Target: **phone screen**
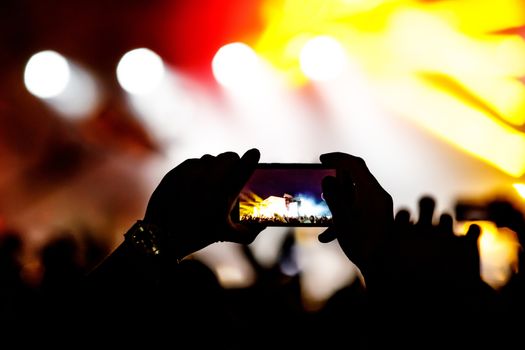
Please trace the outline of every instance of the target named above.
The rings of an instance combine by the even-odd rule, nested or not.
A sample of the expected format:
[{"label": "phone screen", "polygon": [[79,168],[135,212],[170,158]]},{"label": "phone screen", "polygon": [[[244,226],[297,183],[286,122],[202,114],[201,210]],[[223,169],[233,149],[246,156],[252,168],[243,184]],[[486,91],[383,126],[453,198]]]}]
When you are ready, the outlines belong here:
[{"label": "phone screen", "polygon": [[234,220],[243,223],[257,223],[269,226],[329,226],[332,222],[332,214],[323,198],[321,182],[325,176],[336,176],[336,171],[332,168],[328,168],[321,164],[291,163],[260,163],[255,171],[240,193]]}]

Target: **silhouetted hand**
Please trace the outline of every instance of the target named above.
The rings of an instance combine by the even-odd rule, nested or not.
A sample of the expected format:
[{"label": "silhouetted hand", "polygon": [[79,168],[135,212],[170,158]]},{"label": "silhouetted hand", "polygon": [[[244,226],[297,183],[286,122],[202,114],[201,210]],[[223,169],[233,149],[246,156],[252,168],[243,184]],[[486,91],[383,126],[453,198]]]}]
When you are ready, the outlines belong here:
[{"label": "silhouetted hand", "polygon": [[319,236],[320,242],[328,242],[336,238],[347,257],[359,267],[365,278],[371,267],[375,264],[377,259],[382,259],[384,254],[388,237],[393,225],[393,202],[391,197],[382,187],[370,172],[363,159],[348,154],[336,152],[321,155],[320,159],[323,164],[336,168],[337,173],[336,177],[328,176],[323,180],[323,195],[333,215],[334,224]]},{"label": "silhouetted hand", "polygon": [[[393,251],[391,265],[391,278],[388,285],[390,295],[385,296],[388,313],[392,315],[403,315],[403,329],[411,329],[410,338],[403,338],[403,347],[408,348],[419,348],[425,339],[433,339],[438,347],[445,347],[452,343],[462,347],[475,348],[484,347],[499,338],[496,332],[487,333],[480,337],[480,331],[486,324],[490,324],[490,319],[498,315],[499,303],[496,291],[489,285],[483,281],[480,271],[480,259],[478,242],[481,232],[479,225],[471,224],[465,232],[454,232],[454,218],[446,212],[439,215],[436,211],[436,200],[432,197],[427,195],[420,198],[418,205],[418,213],[411,219],[411,213],[404,208],[396,213],[391,245]],[[434,321],[446,319],[446,328]]]},{"label": "silhouetted hand", "polygon": [[168,249],[178,260],[215,242],[222,241],[227,241],[245,244],[250,244],[264,228],[263,226],[250,226],[233,223],[230,216],[231,211],[241,190],[255,169],[260,157],[258,149],[251,149],[241,157],[233,152],[227,152],[214,156],[207,154],[198,159],[188,159],[167,173],[153,193],[149,200],[144,220],[147,223],[155,225],[168,234]]},{"label": "silhouetted hand", "polygon": [[411,221],[409,210],[402,209],[397,212],[395,218],[395,230],[392,238],[397,248],[397,268],[402,269],[410,280],[419,285],[424,281],[440,284],[461,283],[469,283],[480,279],[480,262],[478,246],[477,242],[480,234],[480,227],[474,224],[470,226],[466,232],[459,234],[454,233],[454,219],[449,213],[440,213],[438,222],[435,222],[436,212],[435,214],[436,203],[433,197],[427,195],[420,198],[418,205],[418,217]]}]

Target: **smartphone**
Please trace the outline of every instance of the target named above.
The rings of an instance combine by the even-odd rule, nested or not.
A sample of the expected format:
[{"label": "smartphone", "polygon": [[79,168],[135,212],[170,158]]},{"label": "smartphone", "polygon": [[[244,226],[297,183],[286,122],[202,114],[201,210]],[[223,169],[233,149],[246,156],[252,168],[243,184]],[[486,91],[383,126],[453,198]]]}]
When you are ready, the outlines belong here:
[{"label": "smartphone", "polygon": [[322,188],[322,181],[325,176],[336,176],[336,170],[319,163],[259,163],[256,170],[242,189],[233,214],[234,221],[241,223],[256,223],[268,226],[280,226],[323,227],[332,225],[332,214],[323,197]]}]

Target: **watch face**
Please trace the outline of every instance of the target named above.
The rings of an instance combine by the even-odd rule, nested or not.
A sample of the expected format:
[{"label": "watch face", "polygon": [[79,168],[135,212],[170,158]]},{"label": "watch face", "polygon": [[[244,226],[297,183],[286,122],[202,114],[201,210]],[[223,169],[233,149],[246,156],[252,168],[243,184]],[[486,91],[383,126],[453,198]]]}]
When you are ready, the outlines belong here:
[{"label": "watch face", "polygon": [[145,224],[139,221],[125,234],[126,239],[130,241],[133,246],[142,253],[149,256],[156,256],[160,254],[160,231],[154,226]]}]

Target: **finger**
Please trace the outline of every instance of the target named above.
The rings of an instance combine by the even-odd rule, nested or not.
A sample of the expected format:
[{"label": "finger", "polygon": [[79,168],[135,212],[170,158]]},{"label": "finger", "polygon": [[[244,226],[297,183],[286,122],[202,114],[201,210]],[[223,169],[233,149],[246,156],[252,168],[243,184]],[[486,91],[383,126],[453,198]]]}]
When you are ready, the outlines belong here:
[{"label": "finger", "polygon": [[435,206],[435,201],[432,197],[428,196],[423,196],[419,201],[418,205],[419,209],[419,215],[417,223],[418,225],[431,226],[433,222],[433,218]]},{"label": "finger", "polygon": [[396,212],[394,219],[394,227],[395,229],[393,233],[394,237],[392,238],[399,238],[404,236],[408,236],[412,231],[411,216],[410,212],[406,209],[401,209]]},{"label": "finger", "polygon": [[261,155],[258,150],[254,148],[248,151],[231,166],[228,176],[225,180],[224,188],[226,192],[226,196],[232,205],[232,209],[241,191],[255,170]]},{"label": "finger", "polygon": [[401,209],[397,211],[397,212],[394,219],[395,224],[399,225],[400,226],[406,226],[410,224],[410,212],[406,209]]},{"label": "finger", "polygon": [[213,156],[209,154],[204,154],[197,162],[198,165],[193,165],[194,172],[192,175],[201,178],[204,174],[204,179],[200,180],[203,187],[208,185],[214,187],[214,180],[216,180],[216,177],[210,177],[206,175],[212,172],[216,173],[216,170],[212,170],[212,168],[217,166],[217,157]]},{"label": "finger", "polygon": [[224,152],[215,157],[212,162],[207,174],[206,175],[215,189],[219,193],[223,193],[228,196],[230,192],[229,183],[231,182],[234,175],[235,169],[240,158],[238,154],[234,152]]},{"label": "finger", "polygon": [[379,185],[377,179],[372,175],[365,162],[362,158],[339,152],[334,152],[320,155],[320,160],[323,164],[340,169],[348,169],[354,183],[359,187],[369,186],[370,184]]},{"label": "finger", "polygon": [[252,175],[256,168],[260,157],[260,152],[255,148],[249,150],[243,154],[243,156],[239,158],[237,157],[236,161],[231,165],[227,178],[225,180],[225,188],[227,192],[227,197],[232,200],[236,199],[247,182]]},{"label": "finger", "polygon": [[260,158],[260,153],[258,149],[254,148],[244,153],[239,162],[236,168],[232,184],[233,186],[232,191],[239,193],[244,186],[255,170]]},{"label": "finger", "polygon": [[337,200],[337,190],[338,186],[337,179],[332,176],[327,176],[323,178],[321,185],[323,193],[323,197],[327,204],[331,212],[334,217],[338,217],[339,213],[338,214],[339,206]]},{"label": "finger", "polygon": [[186,183],[188,179],[196,175],[201,171],[202,165],[198,158],[190,158],[181,163],[166,173],[152,194],[151,198],[157,201],[162,198],[162,199],[171,200],[172,196],[176,195],[183,194],[187,188],[185,187],[178,186],[179,182]]},{"label": "finger", "polygon": [[318,235],[318,238],[319,242],[324,243],[328,243],[336,239],[337,237],[335,230],[332,226],[330,226],[324,231]]},{"label": "finger", "polygon": [[352,207],[356,199],[356,186],[349,174],[343,170],[338,170],[336,176],[326,176],[322,179],[321,186],[322,188],[321,197],[327,204],[333,217],[337,217],[341,213],[352,209]]},{"label": "finger", "polygon": [[215,163],[216,163],[218,167],[219,175],[224,174],[222,173],[227,174],[232,170],[230,170],[238,161],[239,163],[240,158],[238,154],[234,152],[223,152],[216,157],[216,159]]},{"label": "finger", "polygon": [[475,224],[471,224],[469,227],[467,232],[466,235],[467,238],[473,241],[477,241],[481,233],[481,228],[479,225]]},{"label": "finger", "polygon": [[[260,158],[260,153],[258,149],[254,148],[244,153],[232,167],[228,181],[227,186],[229,192],[229,196],[233,209],[237,197],[244,186],[255,170]],[[250,244],[265,227],[267,226],[255,223],[247,224],[236,224],[230,221],[231,229],[228,236],[230,241],[245,244]]]},{"label": "finger", "polygon": [[438,233],[443,234],[449,236],[454,235],[453,226],[453,219],[451,215],[446,213],[445,213],[440,216],[440,217],[438,225]]},{"label": "finger", "polygon": [[206,154],[202,156],[201,159],[202,160],[206,161],[210,161],[214,159],[214,156],[213,156],[209,154]]},{"label": "finger", "polygon": [[[339,214],[338,211],[340,207],[337,203],[337,181],[335,177],[331,176],[326,176],[322,181],[323,196],[331,212],[334,219],[338,217]],[[323,243],[327,243],[332,241],[337,238],[336,232],[332,226],[326,229],[325,231],[318,235],[318,240]]]}]

